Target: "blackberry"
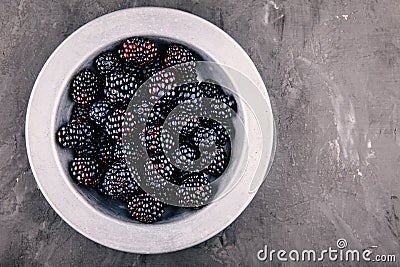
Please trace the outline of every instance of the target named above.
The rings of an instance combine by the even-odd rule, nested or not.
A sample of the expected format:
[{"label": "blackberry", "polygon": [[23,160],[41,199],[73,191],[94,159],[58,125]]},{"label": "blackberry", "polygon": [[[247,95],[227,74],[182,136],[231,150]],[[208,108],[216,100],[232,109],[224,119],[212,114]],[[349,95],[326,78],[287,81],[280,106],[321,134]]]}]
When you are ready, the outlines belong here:
[{"label": "blackberry", "polygon": [[103,163],[107,165],[109,165],[113,163],[115,159],[114,157],[115,145],[113,142],[107,141],[101,144],[98,150],[98,159]]},{"label": "blackberry", "polygon": [[161,71],[162,71],[163,67],[163,62],[159,57],[152,62],[144,66],[143,67],[141,70],[141,74],[142,76],[145,80],[151,77]]},{"label": "blackberry", "polygon": [[216,144],[222,146],[229,142],[230,142],[230,138],[229,133],[227,129],[230,129],[231,126],[229,125],[224,125],[213,120],[209,119],[206,120],[206,125],[210,125],[210,127],[215,134],[216,138]]},{"label": "blackberry", "polygon": [[126,106],[129,102],[136,91],[139,87],[141,83],[138,79],[126,72],[116,72],[106,76],[104,93],[106,97],[111,103]]},{"label": "blackberry", "polygon": [[208,180],[204,175],[197,173],[192,173],[185,176],[182,184],[177,192],[179,199],[179,204],[184,207],[189,207],[198,208],[207,204],[210,200],[212,196],[212,188]]},{"label": "blackberry", "polygon": [[99,145],[100,144],[111,141],[112,139],[108,134],[105,129],[100,129],[98,128],[93,137],[96,141]]},{"label": "blackberry", "polygon": [[71,121],[71,122],[63,126],[58,130],[57,135],[57,140],[62,147],[69,148],[76,148],[81,147],[87,144],[90,140],[93,135],[94,129],[89,125],[83,122],[77,121]]},{"label": "blackberry", "polygon": [[135,65],[144,65],[148,64],[154,60],[158,54],[158,50],[154,42],[148,39],[141,37],[134,37],[129,39],[128,39],[122,44],[122,48],[118,50],[120,58],[124,60],[128,63]]},{"label": "blackberry", "polygon": [[179,148],[180,151],[182,156],[183,156],[187,159],[193,161],[199,158],[200,156],[200,151],[194,147],[187,144],[182,144]]},{"label": "blackberry", "polygon": [[163,124],[165,120],[166,116],[164,113],[162,108],[158,105],[159,106],[154,106],[154,107],[150,112],[148,115],[147,122],[146,120],[147,125],[150,125],[159,126]]},{"label": "blackberry", "polygon": [[114,150],[114,156],[115,160],[129,160],[135,162],[135,164],[139,164],[139,160],[144,157],[145,153],[143,149],[135,143],[126,143],[120,141],[116,143]]},{"label": "blackberry", "polygon": [[70,118],[70,120],[75,120],[79,122],[86,122],[84,123],[90,122],[89,117],[89,109],[86,105],[76,104],[73,107]]},{"label": "blackberry", "polygon": [[165,179],[171,182],[176,182],[175,178],[178,173],[179,173],[179,169],[178,169],[169,161],[168,160],[164,154],[160,154],[162,155],[155,155],[151,157],[150,158],[153,164],[155,169],[159,175],[160,175]]},{"label": "blackberry", "polygon": [[71,176],[75,179],[78,184],[83,184],[87,186],[92,186],[92,187],[96,186],[101,182],[98,163],[93,158],[85,156],[81,157],[78,157],[74,159],[70,165],[70,170]]},{"label": "blackberry", "polygon": [[188,49],[181,45],[177,44],[172,44],[168,47],[164,61],[166,67],[170,67],[175,66],[170,70],[173,70],[175,74],[178,84],[181,84],[189,82],[196,81],[197,76],[196,69],[196,63],[197,59],[195,55]]},{"label": "blackberry", "polygon": [[105,123],[105,127],[108,134],[112,139],[117,140],[117,141],[122,139],[122,123],[124,119],[125,115],[125,111],[122,109],[118,108],[108,115]]},{"label": "blackberry", "polygon": [[226,144],[230,139],[229,134],[225,127],[229,126],[224,126],[216,121],[208,118],[201,117],[199,120],[199,124],[198,127],[192,128],[185,132],[185,138],[196,146],[203,146],[203,148],[208,147],[213,143],[222,146]]},{"label": "blackberry", "polygon": [[171,156],[171,160],[175,167],[185,171],[192,171],[193,165],[194,165],[194,161],[200,157],[200,151],[194,147],[190,145],[186,144],[182,144],[179,148],[179,150],[174,152]]},{"label": "blackberry", "polygon": [[140,192],[140,188],[136,182],[134,177],[138,175],[137,169],[132,174],[124,162],[115,162],[109,169],[105,174],[101,189],[103,193],[114,198],[116,198],[127,201],[126,200]]},{"label": "blackberry", "polygon": [[189,113],[183,112],[179,112],[181,113],[173,113],[169,114],[168,119],[165,123],[167,124],[165,125],[175,130],[179,130],[180,128],[180,133],[181,135],[185,135],[192,129],[199,126],[200,120],[198,119],[200,118],[195,115]]},{"label": "blackberry", "polygon": [[175,145],[175,141],[172,136],[168,131],[164,131],[162,126],[158,126],[148,125],[145,129],[145,143],[147,151],[149,156],[160,155],[171,150],[174,146]]},{"label": "blackberry", "polygon": [[175,88],[176,84],[175,80],[175,76],[173,72],[167,70],[154,74],[146,83],[146,88],[148,88],[148,91],[150,98],[155,100],[156,101],[163,96],[168,92],[173,89]]},{"label": "blackberry", "polygon": [[[207,174],[217,178],[218,177],[222,175],[222,174],[225,170],[229,162],[229,158],[224,148],[222,147],[217,147],[213,153],[211,153],[211,159],[209,156],[207,160],[211,160],[210,164],[203,170],[205,174]],[[203,159],[206,160],[206,158]]]},{"label": "blackberry", "polygon": [[146,194],[140,194],[133,197],[129,200],[128,205],[128,210],[131,216],[136,220],[140,222],[147,223],[152,223],[156,222],[161,219],[161,217],[164,212],[164,204],[160,201]]},{"label": "blackberry", "polygon": [[140,81],[146,78],[143,76],[142,66],[131,65],[129,64],[124,64],[122,69],[125,73],[129,73],[129,75],[133,76],[136,80]]},{"label": "blackberry", "polygon": [[106,100],[100,100],[92,105],[89,110],[88,114],[90,118],[96,125],[101,127],[104,126],[107,119],[107,116],[111,113],[113,109],[113,105],[111,103]]},{"label": "blackberry", "polygon": [[159,196],[160,200],[165,201],[166,201],[169,196],[170,188],[167,184],[169,183],[169,181],[161,176],[158,172],[157,167],[158,169],[158,166],[152,162],[150,158],[147,158],[145,162],[144,169],[145,179],[144,183],[147,189],[150,189]]},{"label": "blackberry", "polygon": [[72,82],[71,87],[71,96],[74,102],[84,105],[87,105],[92,103],[100,97],[100,85],[99,80],[95,73],[87,69],[84,69],[76,75]]},{"label": "blackberry", "polygon": [[129,110],[130,111],[129,118],[127,115],[126,119],[126,123],[124,125],[132,127],[136,125],[135,124],[139,123],[144,124],[146,123],[149,117],[153,107],[153,103],[150,101],[144,99],[138,103],[132,103],[132,104]]},{"label": "blackberry", "polygon": [[94,64],[99,73],[103,75],[108,74],[112,72],[114,72],[120,69],[122,65],[118,57],[114,52],[109,51],[101,54],[95,59]]},{"label": "blackberry", "polygon": [[98,155],[99,151],[99,145],[97,141],[93,139],[88,139],[85,144],[85,145],[74,148],[74,154],[77,156],[90,156],[95,157]]},{"label": "blackberry", "polygon": [[167,67],[168,67],[179,64],[195,61],[197,60],[195,56],[190,50],[183,46],[179,44],[170,44],[168,48],[166,53],[166,57],[164,58],[164,62]]},{"label": "blackberry", "polygon": [[189,112],[196,112],[198,116],[202,113],[202,109],[201,105],[202,99],[201,100],[202,94],[201,89],[200,91],[196,83],[188,83],[186,84],[180,85],[177,89],[177,104],[180,105],[183,110]]},{"label": "blackberry", "polygon": [[168,115],[176,106],[176,99],[169,101],[170,95],[169,97],[168,92],[165,97],[160,98],[154,105],[151,112],[149,113],[148,118],[148,123],[152,123],[157,124],[165,119]]},{"label": "blackberry", "polygon": [[222,119],[228,119],[232,117],[237,111],[237,105],[236,101],[234,97],[230,95],[226,95],[222,96],[217,96],[213,99],[216,101],[212,103],[210,112],[217,118]]},{"label": "blackberry", "polygon": [[225,92],[223,90],[221,86],[215,83],[205,81],[198,84],[199,88],[201,91],[204,97],[211,98],[219,97],[221,96],[225,96]]}]

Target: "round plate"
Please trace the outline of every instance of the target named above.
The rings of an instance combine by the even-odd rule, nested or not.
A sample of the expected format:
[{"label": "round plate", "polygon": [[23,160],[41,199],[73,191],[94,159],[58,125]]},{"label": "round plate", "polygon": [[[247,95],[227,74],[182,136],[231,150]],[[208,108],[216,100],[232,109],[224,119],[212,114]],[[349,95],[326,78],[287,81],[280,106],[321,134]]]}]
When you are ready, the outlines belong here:
[{"label": "round plate", "polygon": [[[122,251],[138,253],[159,253],[175,251],[201,243],[221,231],[237,218],[254,197],[259,185],[252,189],[254,177],[265,177],[271,164],[274,152],[275,138],[273,116],[268,95],[262,80],[253,63],[243,49],[227,34],[212,24],[194,15],[173,9],[147,7],[122,10],[100,17],[83,26],[66,39],[51,55],[39,75],[32,91],[27,111],[26,126],[26,142],[29,160],[38,185],[46,199],[56,212],[73,228],[90,239],[105,246]],[[59,157],[59,151],[55,138],[57,127],[61,122],[57,115],[61,107],[68,97],[67,89],[72,76],[96,54],[113,44],[131,36],[155,36],[175,40],[194,48],[216,63],[228,66],[243,74],[256,86],[262,99],[256,112],[262,116],[263,140],[255,138],[250,144],[249,151],[251,158],[243,171],[241,182],[222,198],[199,210],[161,224],[148,225],[122,220],[99,210],[88,202],[71,181]],[[246,125],[251,130],[253,125]]]}]

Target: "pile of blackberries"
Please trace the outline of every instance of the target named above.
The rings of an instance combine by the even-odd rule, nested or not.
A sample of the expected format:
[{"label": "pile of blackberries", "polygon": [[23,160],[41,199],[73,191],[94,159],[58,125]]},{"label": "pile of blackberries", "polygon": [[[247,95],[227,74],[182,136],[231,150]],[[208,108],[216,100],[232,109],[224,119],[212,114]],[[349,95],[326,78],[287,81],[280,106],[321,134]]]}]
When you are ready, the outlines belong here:
[{"label": "pile of blackberries", "polygon": [[[70,174],[76,183],[96,189],[102,194],[125,202],[130,215],[139,222],[152,223],[160,220],[166,205],[161,201],[145,192],[138,184],[138,177],[144,175],[140,180],[162,190],[166,181],[177,185],[180,189],[175,193],[181,195],[182,206],[201,207],[212,197],[213,191],[210,183],[222,175],[229,162],[231,145],[229,134],[224,125],[214,118],[230,121],[237,109],[236,99],[220,86],[211,82],[197,82],[196,73],[190,68],[179,77],[165,69],[183,63],[194,63],[201,58],[183,45],[173,43],[160,45],[150,39],[139,37],[134,37],[124,41],[114,50],[103,52],[95,58],[91,67],[81,70],[73,79],[70,86],[70,96],[75,103],[69,121],[57,131],[57,140],[62,147],[72,149],[75,158],[69,163]],[[176,107],[203,97],[215,99],[211,112],[213,119],[203,116],[186,116],[199,107],[195,101],[185,105],[185,110],[167,122],[169,126],[182,128],[177,141],[164,130],[167,117]],[[205,168],[191,171],[179,167],[178,163],[186,160],[193,161],[201,158],[202,153],[208,155],[209,164]],[[150,100],[154,97],[153,102],[145,99],[128,108],[130,102],[138,89],[146,80],[149,90]],[[131,131],[141,125],[143,130],[136,135],[133,143],[125,144],[123,134]],[[167,156],[164,148],[173,146],[178,142],[180,153]],[[190,82],[182,84],[182,78],[188,78]],[[134,166],[129,165],[126,161],[135,162]]]}]

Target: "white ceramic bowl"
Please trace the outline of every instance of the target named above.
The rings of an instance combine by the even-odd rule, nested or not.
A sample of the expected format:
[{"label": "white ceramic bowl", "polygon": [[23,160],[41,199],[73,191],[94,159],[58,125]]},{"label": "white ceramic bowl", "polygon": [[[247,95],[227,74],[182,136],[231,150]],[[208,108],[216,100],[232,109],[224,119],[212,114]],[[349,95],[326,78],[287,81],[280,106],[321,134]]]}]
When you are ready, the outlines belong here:
[{"label": "white ceramic bowl", "polygon": [[[148,7],[122,10],[100,17],[83,26],[66,39],[53,53],[44,66],[35,83],[29,102],[26,121],[26,142],[29,160],[35,177],[40,189],[54,210],[71,226],[80,233],[98,243],[122,251],[138,253],[159,253],[175,251],[195,245],[210,238],[222,230],[235,220],[251,201],[270,167],[274,153],[275,137],[273,117],[268,95],[262,80],[252,61],[241,47],[227,34],[212,24],[194,15],[173,9]],[[245,164],[235,164],[235,157],[231,158],[230,171],[243,173],[241,180],[222,198],[197,211],[184,212],[153,225],[140,224],[129,219],[121,212],[121,208],[111,200],[107,200],[90,190],[79,187],[70,178],[67,169],[71,154],[57,145],[55,139],[56,131],[68,119],[72,105],[68,95],[69,84],[72,77],[98,54],[118,42],[132,36],[149,36],[174,40],[193,49],[208,60],[225,65],[243,74],[257,89],[257,98],[253,103],[252,113],[256,115],[255,119],[248,119],[250,112],[242,113],[246,134],[250,139],[247,158]],[[238,94],[246,94],[245,88],[239,89]],[[257,126],[263,133],[257,132]]]}]

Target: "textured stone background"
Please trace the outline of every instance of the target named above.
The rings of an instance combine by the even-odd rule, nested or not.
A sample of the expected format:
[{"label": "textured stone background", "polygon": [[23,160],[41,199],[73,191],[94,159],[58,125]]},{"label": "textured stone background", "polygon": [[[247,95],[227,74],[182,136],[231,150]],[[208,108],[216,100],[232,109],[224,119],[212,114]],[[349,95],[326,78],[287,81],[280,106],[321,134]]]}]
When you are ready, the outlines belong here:
[{"label": "textured stone background", "polygon": [[[362,249],[377,244],[376,252],[395,254],[400,258],[400,178],[400,138],[397,130],[400,116],[400,2],[396,0],[343,0],[243,1],[183,0],[149,1],[106,0],[94,1],[2,0],[0,4],[0,47],[1,55],[0,76],[0,265],[45,265],[49,266],[72,265],[160,266],[169,264],[202,266],[237,265],[265,265],[257,261],[256,252],[266,244],[275,249],[321,249],[334,245],[339,237],[347,238],[350,248]],[[162,255],[138,255],[118,252],[98,245],[77,233],[61,220],[47,203],[37,188],[27,160],[24,138],[24,118],[31,88],[43,64],[55,48],[70,34],[88,21],[114,10],[143,5],[174,7],[196,14],[219,26],[239,42],[255,62],[268,88],[276,118],[279,140],[275,161],[268,179],[246,211],[228,228],[207,242],[183,251]]]}]

